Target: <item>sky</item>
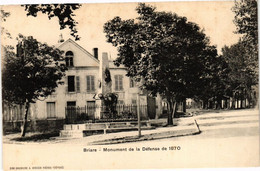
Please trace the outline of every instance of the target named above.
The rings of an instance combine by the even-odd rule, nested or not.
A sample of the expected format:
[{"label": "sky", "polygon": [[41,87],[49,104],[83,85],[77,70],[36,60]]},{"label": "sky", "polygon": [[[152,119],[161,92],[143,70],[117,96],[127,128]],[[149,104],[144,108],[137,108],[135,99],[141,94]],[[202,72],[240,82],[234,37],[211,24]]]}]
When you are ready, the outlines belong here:
[{"label": "sky", "polygon": [[[233,22],[234,14],[231,9],[234,4],[234,1],[209,1],[189,2],[156,2],[148,3],[156,7],[157,11],[175,12],[180,16],[185,16],[189,21],[197,23],[203,30],[204,28],[206,34],[210,39],[211,45],[216,45],[219,53],[221,52],[221,48],[225,45],[229,46],[237,42],[240,35],[235,34],[234,32],[236,28]],[[91,53],[93,48],[95,47],[99,48],[99,55],[103,52],[108,52],[111,59],[115,59],[117,54],[116,48],[106,42],[105,34],[103,32],[103,26],[105,22],[112,19],[116,16],[119,16],[123,19],[127,19],[136,18],[137,16],[135,8],[139,5],[136,2],[132,3],[93,3],[83,4],[82,7],[75,12],[75,19],[79,24],[77,25],[78,33],[81,38],[77,43]],[[69,29],[60,30],[57,18],[55,19],[49,20],[47,15],[40,14],[36,17],[29,16],[27,17],[23,7],[19,5],[2,5],[1,8],[7,12],[11,13],[10,17],[8,17],[6,22],[2,22],[1,26],[8,30],[12,34],[13,39],[9,39],[2,36],[1,44],[5,45],[10,44],[14,45],[18,42],[14,38],[20,33],[26,36],[32,36],[41,42],[45,42],[51,45],[57,44],[60,33],[66,41],[68,38],[75,39],[69,35]]]}]

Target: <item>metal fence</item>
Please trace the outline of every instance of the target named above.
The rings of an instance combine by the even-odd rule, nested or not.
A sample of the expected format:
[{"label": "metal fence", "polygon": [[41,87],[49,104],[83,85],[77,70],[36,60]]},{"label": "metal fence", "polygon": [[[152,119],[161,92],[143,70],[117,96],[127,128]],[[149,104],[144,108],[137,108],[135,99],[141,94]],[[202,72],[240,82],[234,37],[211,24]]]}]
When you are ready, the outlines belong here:
[{"label": "metal fence", "polygon": [[[25,109],[24,105],[14,105],[10,106],[12,105],[3,104],[2,107],[3,108],[2,111],[3,118],[2,116],[3,122],[9,122],[22,121],[25,113]],[[31,116],[30,109],[28,113],[27,119],[30,120]]]},{"label": "metal fence", "polygon": [[[138,109],[137,105],[118,105],[114,106],[114,111],[109,110],[109,108],[105,106],[99,106],[95,105],[95,106],[75,107],[67,107],[65,108],[66,114],[66,122],[67,124],[78,123],[99,122],[107,122],[122,121],[137,120],[137,109]],[[145,116],[147,112],[147,105],[140,105],[139,107],[139,111],[141,116]],[[95,117],[95,112],[100,112],[100,116],[99,118]]]}]

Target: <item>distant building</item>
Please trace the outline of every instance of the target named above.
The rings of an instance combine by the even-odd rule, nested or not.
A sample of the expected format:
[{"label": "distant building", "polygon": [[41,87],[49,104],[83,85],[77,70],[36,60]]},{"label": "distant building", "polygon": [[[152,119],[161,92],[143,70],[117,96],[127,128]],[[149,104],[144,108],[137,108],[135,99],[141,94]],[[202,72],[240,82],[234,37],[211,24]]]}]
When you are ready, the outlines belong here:
[{"label": "distant building", "polygon": [[240,85],[240,86],[233,90],[232,96],[223,96],[221,100],[217,102],[216,98],[211,97],[213,98],[208,99],[208,101],[204,102],[202,100],[196,101],[195,100],[191,98],[187,98],[186,101],[186,105],[187,109],[203,109],[201,108],[208,109],[238,109],[253,108],[257,107],[258,109],[258,86],[252,86],[250,90],[246,90],[245,86]]}]

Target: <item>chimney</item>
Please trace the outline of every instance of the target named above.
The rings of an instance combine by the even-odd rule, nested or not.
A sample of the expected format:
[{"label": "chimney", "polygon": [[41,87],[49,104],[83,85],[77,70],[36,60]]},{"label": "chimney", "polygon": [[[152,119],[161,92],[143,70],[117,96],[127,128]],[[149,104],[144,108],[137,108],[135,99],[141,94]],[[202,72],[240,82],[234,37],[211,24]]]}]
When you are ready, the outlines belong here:
[{"label": "chimney", "polygon": [[93,48],[93,54],[96,59],[98,59],[98,48]]},{"label": "chimney", "polygon": [[58,43],[60,43],[64,42],[63,35],[61,34],[60,33]]}]

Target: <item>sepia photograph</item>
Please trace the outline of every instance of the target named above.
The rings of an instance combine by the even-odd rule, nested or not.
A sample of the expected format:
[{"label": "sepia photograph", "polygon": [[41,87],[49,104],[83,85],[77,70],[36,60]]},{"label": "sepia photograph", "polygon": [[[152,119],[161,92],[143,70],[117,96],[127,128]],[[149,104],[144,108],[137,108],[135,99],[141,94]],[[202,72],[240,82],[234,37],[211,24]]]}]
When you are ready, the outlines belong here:
[{"label": "sepia photograph", "polygon": [[258,27],[258,0],[202,1],[185,1],[97,2],[77,2],[4,4],[0,4],[1,28],[1,66],[2,158],[3,170],[89,170],[128,169],[239,168],[256,168],[260,166],[259,94]]}]

